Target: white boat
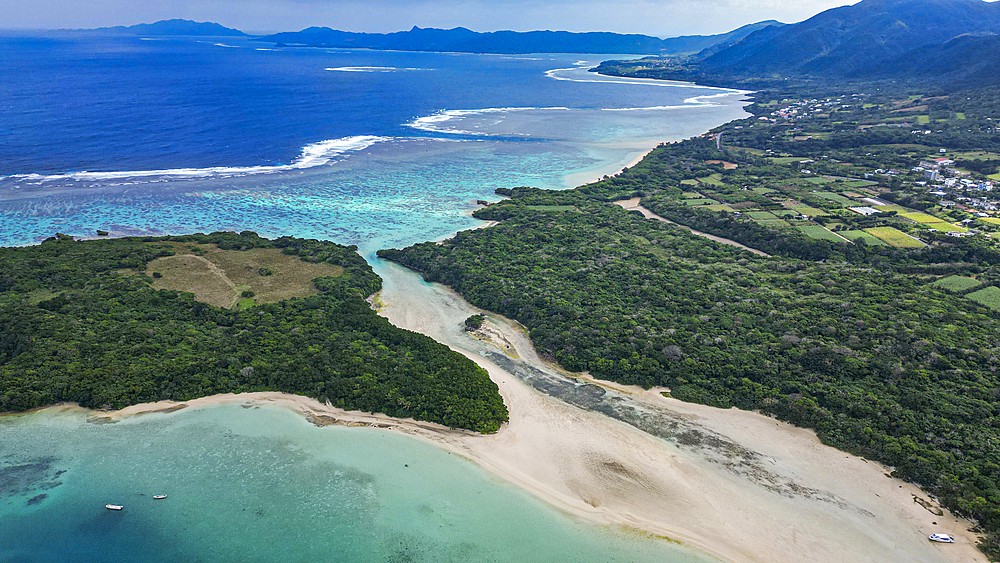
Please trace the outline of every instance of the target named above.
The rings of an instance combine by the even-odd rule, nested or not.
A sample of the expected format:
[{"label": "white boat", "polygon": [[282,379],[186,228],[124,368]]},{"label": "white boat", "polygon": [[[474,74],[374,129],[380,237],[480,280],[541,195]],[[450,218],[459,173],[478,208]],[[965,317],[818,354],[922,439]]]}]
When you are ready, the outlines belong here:
[{"label": "white boat", "polygon": [[123,505],[106,504],[105,508],[111,510],[120,511],[123,509]]},{"label": "white boat", "polygon": [[160,494],[162,495],[154,495],[152,498],[157,500],[164,499],[168,496],[164,494]]},{"label": "white boat", "polygon": [[929,540],[932,541],[942,543],[954,543],[955,541],[953,537],[947,534],[939,533],[935,533],[929,536]]}]

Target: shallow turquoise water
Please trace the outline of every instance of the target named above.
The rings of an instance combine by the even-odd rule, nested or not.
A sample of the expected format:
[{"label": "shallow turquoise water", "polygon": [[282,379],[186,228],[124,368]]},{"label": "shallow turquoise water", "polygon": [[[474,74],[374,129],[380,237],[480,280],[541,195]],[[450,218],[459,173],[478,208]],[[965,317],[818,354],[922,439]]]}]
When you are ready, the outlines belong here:
[{"label": "shallow turquoise water", "polygon": [[[602,529],[572,520],[511,486],[494,479],[468,461],[390,431],[337,427],[315,428],[296,413],[275,407],[246,408],[234,404],[165,414],[151,414],[112,424],[88,424],[84,415],[41,413],[0,419],[0,561],[360,561],[654,561],[692,563],[708,561],[670,543]],[[121,513],[105,510],[107,502],[125,505]],[[152,500],[152,494],[168,494],[165,500]]]}]

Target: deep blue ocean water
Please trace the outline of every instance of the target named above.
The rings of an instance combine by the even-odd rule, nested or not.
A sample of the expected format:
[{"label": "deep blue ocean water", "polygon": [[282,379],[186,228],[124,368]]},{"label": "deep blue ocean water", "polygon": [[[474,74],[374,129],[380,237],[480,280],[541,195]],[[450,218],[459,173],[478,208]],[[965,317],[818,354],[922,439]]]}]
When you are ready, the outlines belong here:
[{"label": "deep blue ocean water", "polygon": [[[575,55],[498,56],[281,48],[240,39],[106,37],[55,33],[28,35],[0,34],[0,245],[33,244],[57,232],[92,238],[100,228],[118,235],[252,229],[266,236],[295,235],[358,245],[369,260],[376,249],[441,238],[477,223],[468,215],[477,199],[496,199],[495,188],[525,185],[563,189],[612,173],[658,143],[697,135],[716,125],[743,116],[740,92],[602,77],[586,71],[602,59]],[[671,545],[575,522],[468,463],[420,442],[360,429],[314,428],[290,412],[222,407],[132,419],[112,425],[87,424],[85,415],[40,413],[0,419],[0,561],[93,561],[97,560],[230,561],[705,561]],[[102,505],[121,500],[125,513],[108,513]],[[154,504],[148,495],[169,491],[168,503]]]}]

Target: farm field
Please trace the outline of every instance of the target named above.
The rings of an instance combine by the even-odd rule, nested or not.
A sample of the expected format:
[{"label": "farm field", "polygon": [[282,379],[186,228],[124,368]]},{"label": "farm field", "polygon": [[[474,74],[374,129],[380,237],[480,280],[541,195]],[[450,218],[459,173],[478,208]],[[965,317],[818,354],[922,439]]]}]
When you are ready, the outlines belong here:
[{"label": "farm field", "polygon": [[993,286],[988,286],[986,288],[976,291],[965,296],[966,298],[981,304],[996,311],[1000,311],[1000,288]]},{"label": "farm field", "polygon": [[859,204],[857,202],[837,193],[829,192],[815,192],[814,196],[815,195],[820,197],[834,202],[846,206],[854,206]]},{"label": "farm field", "polygon": [[935,281],[930,285],[941,288],[951,292],[961,292],[970,290],[982,286],[983,282],[970,277],[954,275]]},{"label": "farm field", "polygon": [[923,243],[898,230],[893,227],[871,227],[863,230],[882,240],[892,246],[899,248],[920,248],[925,246]]},{"label": "farm field", "polygon": [[860,239],[865,241],[867,244],[877,246],[886,246],[887,244],[880,239],[872,235],[861,230],[849,230],[845,231],[839,231],[838,234],[852,241],[855,241]]},{"label": "farm field", "polygon": [[843,237],[839,236],[831,231],[822,226],[816,225],[805,225],[796,227],[802,232],[808,236],[815,239],[827,240],[840,243],[849,242]]}]

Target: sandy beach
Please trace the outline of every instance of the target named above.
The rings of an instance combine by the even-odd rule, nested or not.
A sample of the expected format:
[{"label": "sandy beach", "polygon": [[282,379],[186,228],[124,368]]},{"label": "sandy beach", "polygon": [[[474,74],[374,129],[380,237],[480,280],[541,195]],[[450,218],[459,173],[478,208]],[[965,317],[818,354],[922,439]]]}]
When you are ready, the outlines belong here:
[{"label": "sandy beach", "polygon": [[[317,425],[338,424],[406,434],[460,455],[572,516],[594,524],[635,531],[675,541],[724,561],[798,562],[987,561],[975,547],[976,536],[967,531],[971,523],[954,518],[915,487],[887,476],[886,467],[822,445],[813,433],[752,412],[719,409],[667,399],[656,389],[647,390],[583,378],[581,382],[666,421],[676,438],[664,440],[614,418],[577,407],[537,391],[512,372],[501,367],[488,352],[492,340],[509,360],[553,372],[557,369],[541,361],[517,324],[490,314],[489,329],[480,340],[467,335],[458,324],[476,310],[446,287],[422,283],[418,276],[398,266],[382,264],[380,273],[386,280],[381,313],[397,325],[429,334],[481,364],[498,385],[510,412],[510,422],[494,435],[481,435],[425,422],[340,410],[304,397],[278,393],[219,395],[182,403],[166,402],[138,405],[110,413],[91,413],[94,422],[182,408],[202,408],[228,402],[271,404],[295,410]],[[954,545],[933,544],[925,538],[932,532],[947,532],[957,537]]]}]

